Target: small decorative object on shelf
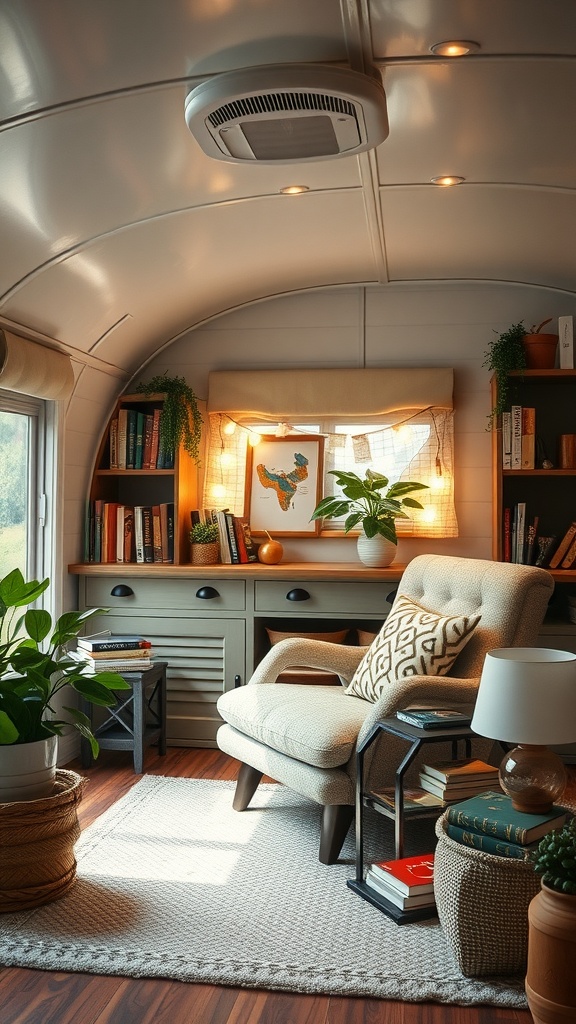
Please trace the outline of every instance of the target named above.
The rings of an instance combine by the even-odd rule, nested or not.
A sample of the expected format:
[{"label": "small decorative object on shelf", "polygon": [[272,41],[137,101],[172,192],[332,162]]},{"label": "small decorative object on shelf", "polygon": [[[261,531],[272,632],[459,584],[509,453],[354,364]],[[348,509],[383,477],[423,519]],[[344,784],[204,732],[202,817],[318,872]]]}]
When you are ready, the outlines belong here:
[{"label": "small decorative object on shelf", "polygon": [[537,326],[533,326],[530,331],[525,333],[522,341],[526,358],[526,365],[528,369],[553,369],[555,365],[556,355],[558,344],[558,334],[550,333],[542,333],[542,328],[552,321],[551,316]]},{"label": "small decorative object on shelf", "polygon": [[261,563],[268,564],[278,564],[281,560],[283,556],[283,548],[282,544],[274,540],[266,530],[265,532],[268,540],[261,544],[258,549],[258,559]]},{"label": "small decorative object on shelf", "polygon": [[191,560],[193,565],[200,565],[217,564],[219,556],[219,534],[218,525],[212,522],[201,522],[193,525],[190,532],[191,552]]}]

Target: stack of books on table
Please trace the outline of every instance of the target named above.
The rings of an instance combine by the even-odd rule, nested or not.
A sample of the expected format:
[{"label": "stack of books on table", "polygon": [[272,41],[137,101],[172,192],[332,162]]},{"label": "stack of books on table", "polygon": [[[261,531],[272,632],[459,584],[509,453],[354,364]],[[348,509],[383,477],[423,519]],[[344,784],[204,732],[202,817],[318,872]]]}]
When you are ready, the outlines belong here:
[{"label": "stack of books on table", "polygon": [[569,815],[560,807],[554,805],[549,813],[539,814],[519,812],[513,808],[511,798],[501,792],[489,791],[452,805],[446,810],[446,834],[458,843],[504,857],[524,860],[537,845],[540,839],[550,831],[562,827]]},{"label": "stack of books on table", "polygon": [[141,672],[152,667],[152,645],[150,640],[138,635],[101,634],[96,637],[78,637],[77,642],[77,650],[71,654],[92,672],[109,671],[121,674],[125,672]]},{"label": "stack of books on table", "polygon": [[419,780],[422,789],[448,803],[491,790],[499,789],[499,780],[498,769],[478,759],[467,758],[453,761],[445,761],[422,765]]},{"label": "stack of books on table", "polygon": [[366,876],[366,885],[402,911],[435,906],[433,879],[434,863],[434,854],[426,854],[387,861],[374,862],[369,866]]}]

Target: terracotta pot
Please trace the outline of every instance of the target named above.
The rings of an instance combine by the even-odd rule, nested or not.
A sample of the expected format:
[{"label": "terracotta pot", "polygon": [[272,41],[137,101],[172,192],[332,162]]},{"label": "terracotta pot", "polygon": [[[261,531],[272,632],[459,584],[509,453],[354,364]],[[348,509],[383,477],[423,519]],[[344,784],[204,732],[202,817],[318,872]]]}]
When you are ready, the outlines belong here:
[{"label": "terracotta pot", "polygon": [[553,369],[555,366],[556,354],[558,342],[558,335],[552,334],[537,333],[524,335],[523,344],[526,357],[527,369]]},{"label": "terracotta pot", "polygon": [[384,567],[389,565],[393,562],[397,552],[397,546],[379,534],[370,539],[363,533],[358,536],[357,543],[357,551],[360,561],[365,565],[372,567]]},{"label": "terracotta pot", "polygon": [[540,892],[534,897],[529,906],[528,964],[525,987],[528,1002],[535,1024],[567,1024],[576,1020],[576,896],[557,892],[542,883]]}]

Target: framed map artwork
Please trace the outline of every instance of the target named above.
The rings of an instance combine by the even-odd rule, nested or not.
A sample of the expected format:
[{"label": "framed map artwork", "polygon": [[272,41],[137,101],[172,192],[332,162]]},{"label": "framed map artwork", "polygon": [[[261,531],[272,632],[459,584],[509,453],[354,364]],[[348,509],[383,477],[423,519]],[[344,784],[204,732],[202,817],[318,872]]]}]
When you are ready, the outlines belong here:
[{"label": "framed map artwork", "polygon": [[284,437],[263,436],[261,442],[253,448],[249,447],[247,461],[245,515],[249,522],[251,532],[256,535],[268,532],[273,536],[315,536],[320,533],[321,521],[310,521],[315,508],[321,498],[324,443],[324,437],[317,435],[292,434]]}]

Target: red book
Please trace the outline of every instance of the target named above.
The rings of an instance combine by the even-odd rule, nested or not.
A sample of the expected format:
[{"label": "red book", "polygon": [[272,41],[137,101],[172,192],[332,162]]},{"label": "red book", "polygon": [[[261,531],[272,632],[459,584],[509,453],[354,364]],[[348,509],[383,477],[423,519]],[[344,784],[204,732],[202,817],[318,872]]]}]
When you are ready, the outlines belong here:
[{"label": "red book", "polygon": [[370,865],[373,872],[386,879],[387,883],[403,894],[408,895],[433,892],[434,854],[429,853],[416,856],[387,861],[377,862]]},{"label": "red book", "polygon": [[507,506],[504,510],[503,548],[503,561],[507,562],[511,562],[511,509]]}]

